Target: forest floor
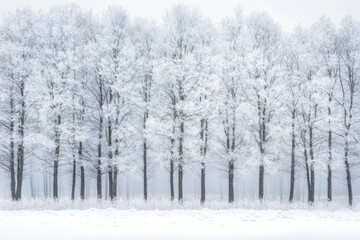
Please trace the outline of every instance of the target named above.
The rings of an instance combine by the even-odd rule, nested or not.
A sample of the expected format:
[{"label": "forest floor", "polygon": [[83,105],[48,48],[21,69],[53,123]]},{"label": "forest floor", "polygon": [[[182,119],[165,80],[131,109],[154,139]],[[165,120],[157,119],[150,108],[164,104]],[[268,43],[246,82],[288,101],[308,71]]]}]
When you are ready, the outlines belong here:
[{"label": "forest floor", "polygon": [[46,240],[93,240],[97,239],[106,240],[124,239],[129,240],[150,239],[165,240],[183,240],[187,239],[206,240],[225,240],[242,239],[251,240],[266,239],[297,240],[310,239],[314,240],[318,239],[335,240],[341,239],[358,240],[360,235],[360,210],[350,210],[346,208],[325,210],[319,207],[305,209],[300,207],[264,209],[258,207],[247,208],[235,208],[221,209],[209,204],[209,208],[184,209],[176,207],[167,209],[155,207],[121,208],[117,206],[110,207],[105,204],[106,208],[82,207],[80,202],[74,203],[77,209],[63,210],[64,203],[57,206],[44,203],[14,203],[11,207],[0,201],[0,239],[9,240]]}]

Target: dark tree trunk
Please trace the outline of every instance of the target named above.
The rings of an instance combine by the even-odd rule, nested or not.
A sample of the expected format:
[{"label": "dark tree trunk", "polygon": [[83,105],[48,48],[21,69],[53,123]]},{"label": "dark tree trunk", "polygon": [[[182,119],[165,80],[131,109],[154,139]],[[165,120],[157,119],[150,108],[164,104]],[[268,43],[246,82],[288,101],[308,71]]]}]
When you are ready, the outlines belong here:
[{"label": "dark tree trunk", "polygon": [[[174,154],[173,150],[171,150],[170,163],[170,189],[171,201],[173,201],[175,197],[174,190]],[[176,146],[174,146],[175,142],[174,139],[171,139],[172,149]]]},{"label": "dark tree trunk", "polygon": [[308,199],[309,204],[311,205],[314,203],[315,195],[315,180],[314,163],[314,159],[313,140],[313,128],[310,124],[309,129],[309,147],[310,159],[311,161],[309,165],[309,175],[310,185]]},{"label": "dark tree trunk", "polygon": [[85,172],[83,160],[83,145],[81,140],[79,143],[79,151],[80,169],[80,196],[81,200],[84,200],[85,198]]},{"label": "dark tree trunk", "polygon": [[[234,179],[234,167],[233,158],[231,152],[231,146],[230,141],[231,143],[230,134],[230,128],[227,123],[226,125],[228,126],[225,128],[226,142],[226,152],[229,159],[228,160],[228,202],[230,203],[234,202],[234,183],[233,185]],[[228,119],[227,122],[228,124]]]},{"label": "dark tree trunk", "polygon": [[200,201],[202,204],[205,203],[206,197],[206,189],[205,178],[206,174],[205,169],[205,164],[203,161],[201,164],[201,197]]},{"label": "dark tree trunk", "polygon": [[327,184],[327,197],[329,202],[333,201],[332,200],[332,169],[330,164],[328,164],[328,168],[327,171],[328,169]]},{"label": "dark tree trunk", "polygon": [[85,171],[84,166],[81,165],[80,168],[80,172],[81,176],[80,177],[81,181],[80,190],[80,196],[81,200],[84,200],[85,198]]},{"label": "dark tree trunk", "polygon": [[348,133],[347,131],[345,134],[345,142],[344,157],[344,161],[346,173],[347,186],[348,192],[348,202],[349,206],[352,206],[353,202],[352,185],[351,176],[350,167],[348,159],[349,148]]},{"label": "dark tree trunk", "polygon": [[[109,178],[109,195],[111,202],[114,198],[114,191],[113,193],[114,188],[114,184],[113,179],[114,175],[113,168],[113,161],[112,142],[112,123],[110,117],[108,119],[108,152],[109,164],[108,168],[109,170],[108,174]],[[109,101],[111,104],[112,100],[112,92],[110,87],[109,98],[110,99]]]},{"label": "dark tree trunk", "polygon": [[57,119],[55,122],[55,156],[53,174],[53,198],[56,199],[58,198],[58,165],[60,154],[60,128],[59,130],[61,123],[61,116],[59,115],[58,114]]},{"label": "dark tree trunk", "polygon": [[113,187],[113,172],[112,167],[109,167],[108,177],[109,181],[109,195],[111,202],[114,198]]},{"label": "dark tree trunk", "polygon": [[178,200],[181,204],[183,201],[183,156],[184,152],[183,154],[184,129],[184,124],[183,120],[180,124],[180,128],[179,147],[179,154],[178,173]]},{"label": "dark tree trunk", "polygon": [[292,139],[291,158],[290,183],[290,184],[289,203],[293,202],[294,193],[295,179],[295,146],[296,148],[295,141],[295,123],[296,111],[295,108],[292,112]]},{"label": "dark tree trunk", "polygon": [[76,160],[75,153],[73,153],[73,164],[72,179],[72,183],[71,198],[73,200],[75,200],[75,196],[76,184]]},{"label": "dark tree trunk", "polygon": [[174,123],[173,124],[172,135],[170,139],[171,144],[170,157],[170,194],[171,200],[172,202],[175,198],[174,183],[174,169],[175,151],[175,137],[176,127],[175,123],[177,116],[176,108],[176,104],[175,99],[172,99],[173,111],[173,119]]},{"label": "dark tree trunk", "polygon": [[17,181],[16,196],[16,200],[21,200],[22,187],[23,175],[23,168],[24,154],[23,143],[19,143],[18,148],[17,165],[18,163],[17,170]]},{"label": "dark tree trunk", "polygon": [[[151,98],[151,93],[152,77],[149,73],[145,75],[144,90],[143,95],[146,108],[145,109],[143,119],[143,130],[144,134],[147,128],[147,121],[149,117],[149,110],[148,106],[150,102]],[[145,201],[147,200],[148,196],[148,168],[147,149],[148,151],[147,137],[148,136],[144,135],[143,144],[143,195]]]},{"label": "dark tree trunk", "polygon": [[228,186],[229,190],[228,191],[229,196],[228,197],[228,201],[229,203],[233,203],[234,201],[234,183],[233,185],[234,179],[234,164],[232,160],[229,163],[228,181]]},{"label": "dark tree trunk", "polygon": [[99,106],[99,115],[98,144],[98,159],[96,169],[97,167],[97,197],[98,199],[102,199],[102,149],[103,129],[104,114],[103,112],[104,94],[103,89],[104,91],[104,85],[103,80],[101,75],[98,75],[98,76],[99,96],[98,100]]},{"label": "dark tree trunk", "polygon": [[[113,198],[116,199],[117,199],[117,186],[118,180],[117,182],[118,174],[118,167],[119,151],[119,142],[120,142],[118,137],[116,134],[115,141],[115,155],[114,153],[115,159],[114,158],[115,162],[112,167],[113,169]],[[119,112],[117,109],[117,115],[115,123],[116,129],[119,125],[119,120],[118,115],[119,117]]]},{"label": "dark tree trunk", "polygon": [[331,111],[330,104],[332,100],[331,95],[330,93],[329,96],[329,105],[328,110],[329,122],[328,141],[328,147],[329,155],[327,167],[328,172],[327,181],[327,197],[328,201],[332,201],[332,137],[331,122],[331,118],[330,120],[331,115]]},{"label": "dark tree trunk", "polygon": [[73,91],[72,98],[73,107],[72,120],[72,128],[73,133],[72,140],[72,153],[73,161],[72,178],[71,195],[71,199],[74,200],[75,200],[76,185],[76,162],[76,152],[77,148],[76,141],[76,116],[75,101],[75,94]]},{"label": "dark tree trunk", "polygon": [[117,199],[118,195],[117,197],[118,179],[118,169],[116,165],[114,166],[113,175],[114,179],[113,180],[113,198],[116,199]]},{"label": "dark tree trunk", "polygon": [[102,146],[101,139],[99,136],[98,153],[97,171],[97,197],[98,199],[102,199],[102,174],[101,167],[102,161],[101,163],[102,153]]},{"label": "dark tree trunk", "polygon": [[[185,127],[184,118],[185,118],[183,110],[180,107],[179,113],[176,119],[180,122],[179,128],[180,132],[179,137],[179,148],[178,155],[179,153],[178,160],[178,200],[181,204],[183,201],[183,174],[184,154],[184,137]],[[183,104],[185,99],[183,84],[180,79],[178,83],[179,87],[179,98],[180,104]]]},{"label": "dark tree trunk", "polygon": [[22,80],[20,88],[21,98],[21,105],[19,123],[18,129],[19,137],[18,149],[17,162],[17,181],[16,196],[16,200],[21,200],[22,190],[23,175],[24,161],[24,136],[25,116],[25,110],[26,106],[25,101],[25,84]]},{"label": "dark tree trunk", "polygon": [[147,193],[147,143],[145,138],[143,141],[143,196],[145,201],[146,201],[148,196]]},{"label": "dark tree trunk", "polygon": [[308,154],[306,148],[306,146],[304,150],[304,154],[306,169],[307,184],[308,194],[308,203],[311,204],[312,204],[312,194],[313,196],[312,184],[311,179],[312,179],[311,175],[312,175],[310,170],[308,158]]},{"label": "dark tree trunk", "polygon": [[[99,124],[99,128],[98,143],[98,159],[96,169],[97,167],[97,197],[98,199],[102,199],[102,171],[101,167],[102,163],[102,139],[103,125],[103,121],[102,110],[100,114]],[[102,103],[101,106],[102,108]]]},{"label": "dark tree trunk", "polygon": [[[147,200],[148,196],[147,187],[148,183],[147,174],[147,170],[148,166],[147,165],[147,141],[146,136],[144,136],[143,143],[143,197],[145,201]],[[143,129],[145,132],[146,128],[146,124],[149,114],[147,109],[144,114],[143,125]]]},{"label": "dark tree trunk", "polygon": [[10,105],[10,113],[11,117],[10,122],[10,157],[9,161],[10,173],[10,184],[11,196],[12,200],[15,200],[16,198],[16,189],[15,170],[15,153],[14,134],[14,100],[12,95],[11,94]]},{"label": "dark tree trunk", "polygon": [[258,188],[259,196],[259,200],[262,201],[264,197],[264,158],[265,152],[266,132],[266,99],[262,99],[259,94],[257,95],[258,101],[257,99],[258,115],[258,123],[259,131],[258,129],[259,137],[259,143],[258,143],[261,156],[259,167],[259,184]]},{"label": "dark tree trunk", "polygon": [[[342,91],[342,102],[343,112],[344,134],[344,161],[346,173],[346,177],[348,193],[348,203],[351,208],[353,201],[352,184],[350,168],[349,159],[348,160],[349,154],[349,140],[348,138],[352,123],[352,114],[354,97],[357,87],[357,83],[354,77],[354,69],[352,65],[347,65],[346,67],[347,79],[345,82],[339,73],[340,79],[340,84]],[[349,104],[347,107],[347,103]]]},{"label": "dark tree trunk", "polygon": [[259,167],[259,200],[262,201],[264,196],[264,165],[261,163]]},{"label": "dark tree trunk", "polygon": [[206,190],[205,175],[206,177],[205,166],[206,166],[205,162],[207,151],[207,147],[208,133],[207,135],[208,129],[208,120],[206,119],[202,119],[201,122],[200,126],[201,130],[200,133],[201,145],[200,149],[201,165],[201,197],[200,202],[203,203],[205,202],[206,196]]},{"label": "dark tree trunk", "polygon": [[53,176],[53,198],[56,199],[58,198],[58,161],[54,161]]}]

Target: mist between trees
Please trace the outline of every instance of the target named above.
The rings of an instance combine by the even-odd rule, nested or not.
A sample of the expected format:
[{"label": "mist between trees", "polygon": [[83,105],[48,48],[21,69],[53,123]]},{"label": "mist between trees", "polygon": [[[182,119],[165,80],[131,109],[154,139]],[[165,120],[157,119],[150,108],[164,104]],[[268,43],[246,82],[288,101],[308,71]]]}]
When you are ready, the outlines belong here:
[{"label": "mist between trees", "polygon": [[317,194],[323,200],[332,201],[333,196],[346,196],[349,205],[353,205],[353,183],[359,170],[359,119],[360,23],[348,16],[336,27],[328,17],[322,17],[309,28],[298,27],[291,33],[284,33],[267,13],[255,13],[245,16],[240,9],[216,26],[197,11],[184,5],[176,5],[165,14],[164,22],[158,24],[148,19],[130,18],[123,8],[109,7],[100,17],[74,4],[54,7],[44,14],[23,8],[6,16],[0,26],[0,85],[1,175],[4,197],[20,201],[23,190],[32,197],[117,199],[126,189],[127,198],[132,185],[145,201],[150,196],[180,201],[189,198],[205,203],[210,188],[212,198],[220,197],[231,203],[239,197],[261,200],[265,198],[308,201],[312,205]]}]

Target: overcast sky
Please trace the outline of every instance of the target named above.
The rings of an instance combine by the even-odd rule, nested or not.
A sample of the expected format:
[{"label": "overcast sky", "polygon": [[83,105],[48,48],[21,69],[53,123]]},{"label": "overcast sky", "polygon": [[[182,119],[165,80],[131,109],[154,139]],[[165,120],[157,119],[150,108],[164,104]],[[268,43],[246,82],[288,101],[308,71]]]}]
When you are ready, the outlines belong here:
[{"label": "overcast sky", "polygon": [[339,23],[342,18],[346,15],[351,15],[360,21],[360,0],[0,0],[0,14],[3,15],[20,7],[28,7],[45,10],[53,5],[68,3],[77,3],[82,6],[93,9],[94,12],[100,13],[109,5],[122,6],[127,9],[131,16],[142,16],[152,18],[157,20],[161,20],[165,13],[173,4],[180,3],[184,3],[191,6],[196,6],[202,14],[209,17],[218,22],[225,16],[233,14],[234,7],[239,6],[243,8],[246,15],[254,11],[266,11],[281,25],[284,30],[291,30],[300,23],[304,26],[308,26],[322,15],[326,15],[331,17],[335,23]]}]

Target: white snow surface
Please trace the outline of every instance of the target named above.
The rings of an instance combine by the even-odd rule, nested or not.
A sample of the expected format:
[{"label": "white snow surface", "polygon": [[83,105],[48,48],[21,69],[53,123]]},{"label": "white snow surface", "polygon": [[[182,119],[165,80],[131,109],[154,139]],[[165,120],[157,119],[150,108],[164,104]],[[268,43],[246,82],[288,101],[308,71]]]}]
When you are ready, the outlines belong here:
[{"label": "white snow surface", "polygon": [[[121,208],[117,206],[106,208],[84,208],[80,210],[12,210],[21,208],[21,204],[4,208],[4,203],[0,203],[0,239],[9,240],[63,240],[67,239],[82,240],[88,240],[99,239],[104,240],[125,239],[129,240],[148,239],[172,240],[183,239],[194,239],[198,240],[207,239],[219,239],[223,240],[242,239],[251,240],[256,239],[290,239],[294,240],[313,239],[339,240],[338,239],[356,240],[360,239],[360,212],[356,210],[343,209],[335,210],[324,210],[320,208],[266,209],[257,208],[249,209],[239,208],[217,209],[212,205],[208,208],[198,208],[188,209],[182,208],[158,209],[150,207],[137,209],[133,208]],[[44,209],[58,209],[53,207],[49,208],[45,205]],[[25,207],[31,209],[29,202]]]}]

